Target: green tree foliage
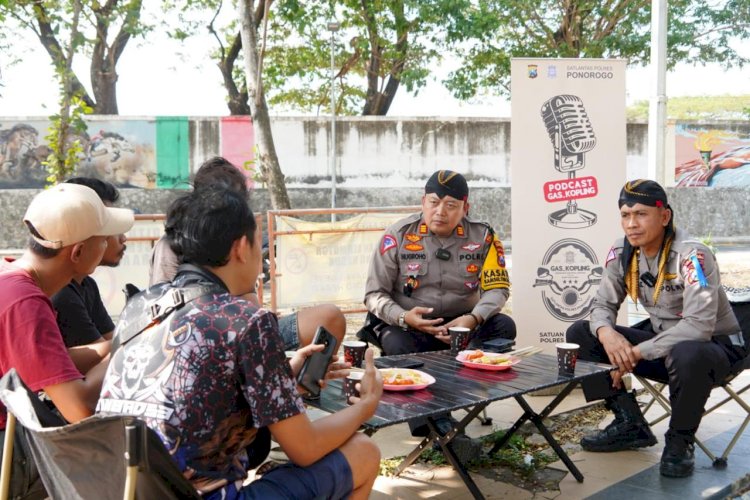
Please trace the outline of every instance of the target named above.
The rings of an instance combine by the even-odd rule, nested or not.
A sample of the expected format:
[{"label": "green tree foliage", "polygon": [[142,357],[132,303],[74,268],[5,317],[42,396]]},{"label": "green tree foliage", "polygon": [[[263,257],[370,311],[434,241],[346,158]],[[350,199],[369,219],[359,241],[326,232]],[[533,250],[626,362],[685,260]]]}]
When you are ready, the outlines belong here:
[{"label": "green tree foliage", "polygon": [[[454,10],[448,24],[448,44],[457,48],[456,53],[463,63],[460,68],[450,74],[444,83],[458,99],[468,99],[484,91],[507,95],[510,81],[510,58],[515,57],[552,57],[625,58],[632,64],[646,64],[650,56],[650,34],[651,0],[456,0],[462,7]],[[668,66],[672,67],[679,62],[695,63],[720,62],[726,66],[741,65],[749,61],[732,47],[732,40],[747,40],[750,36],[750,2],[743,0],[670,0],[668,4]]]},{"label": "green tree foliage", "polygon": [[[331,36],[326,24],[335,18],[342,26],[335,36],[335,79],[338,87],[336,107],[339,114],[385,115],[400,88],[416,93],[433,77],[436,69],[448,56],[459,65],[443,82],[458,99],[467,100],[481,93],[508,95],[511,57],[624,57],[632,64],[646,64],[650,56],[651,0],[336,0],[276,0],[271,11],[263,78],[270,105],[304,111],[329,111]],[[732,43],[750,38],[750,2],[746,0],[669,0],[668,58],[670,67],[679,62],[697,63],[720,62],[726,66],[743,65],[747,60],[734,49]],[[230,35],[224,44],[235,48]],[[222,57],[219,67],[227,66]]]},{"label": "green tree foliage", "polygon": [[[142,0],[87,0],[79,2],[50,0],[1,0],[0,5],[0,21],[3,27],[0,36],[7,39],[20,34],[15,30],[8,30],[11,19],[22,30],[34,33],[48,54],[55,68],[65,67],[65,58],[71,46],[75,46],[77,51],[90,58],[89,75],[93,96],[85,88],[80,77],[72,72],[70,76],[70,99],[74,94],[98,114],[118,114],[116,88],[118,76],[116,66],[129,40],[134,36],[148,30],[148,26],[141,20]],[[74,31],[75,15],[75,5],[80,4],[80,23]]]},{"label": "green tree foliage", "polygon": [[445,0],[339,0],[335,2],[320,0],[278,0],[275,5],[275,14],[271,19],[265,76],[270,103],[286,105],[303,110],[318,110],[329,108],[330,82],[330,54],[331,40],[327,23],[335,18],[342,26],[335,36],[335,79],[338,87],[337,114],[386,115],[397,92],[401,87],[415,93],[425,85],[440,57],[440,45],[444,37],[444,20],[452,11],[454,2]]}]

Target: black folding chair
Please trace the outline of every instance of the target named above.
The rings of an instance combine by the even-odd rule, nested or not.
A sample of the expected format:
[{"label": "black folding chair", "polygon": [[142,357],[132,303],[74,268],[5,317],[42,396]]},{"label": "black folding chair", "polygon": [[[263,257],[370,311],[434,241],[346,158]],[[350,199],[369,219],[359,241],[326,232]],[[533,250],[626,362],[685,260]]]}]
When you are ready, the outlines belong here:
[{"label": "black folding chair", "polygon": [[[750,387],[750,382],[738,388],[732,386],[732,382],[746,369],[750,368],[750,355],[735,363],[726,379],[715,388],[720,388],[728,395],[704,411],[703,416],[705,417],[729,402],[733,401],[746,411],[746,416],[720,456],[715,455],[696,437],[695,444],[704,451],[712,461],[714,467],[721,468],[727,466],[728,456],[750,422],[750,406],[742,396]],[[750,352],[750,290],[740,291],[727,290],[731,305],[740,325],[746,348]],[[653,425],[671,416],[672,412],[669,399],[663,392],[668,385],[660,381],[656,382],[634,374],[635,378],[640,382],[652,398],[644,408],[644,415],[656,402],[665,412],[648,422]]]},{"label": "black folding chair", "polygon": [[[140,420],[126,416],[92,416],[77,423],[60,426],[45,426],[45,422],[51,422],[50,411],[22,382],[15,369],[11,369],[0,381],[0,399],[8,410],[8,425],[13,426],[16,421],[27,430],[29,447],[48,495],[52,498],[77,499],[171,499],[201,499],[196,491],[179,470],[158,436]],[[13,434],[6,427],[6,444],[9,440],[10,453],[4,453],[1,484],[5,488],[11,468],[5,466],[12,456]],[[4,498],[8,490],[0,490],[0,498]]]}]

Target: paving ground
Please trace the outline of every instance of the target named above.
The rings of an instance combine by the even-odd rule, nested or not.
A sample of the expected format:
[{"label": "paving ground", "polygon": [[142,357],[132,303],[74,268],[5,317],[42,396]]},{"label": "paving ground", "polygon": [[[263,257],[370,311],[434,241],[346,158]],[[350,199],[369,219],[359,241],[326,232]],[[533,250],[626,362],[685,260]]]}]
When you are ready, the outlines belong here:
[{"label": "paving ground", "polygon": [[[521,499],[579,499],[583,498],[618,499],[705,498],[750,473],[750,433],[745,433],[736,446],[725,469],[715,469],[702,451],[696,449],[696,473],[689,479],[666,479],[659,475],[658,468],[667,422],[663,421],[653,427],[660,442],[649,449],[609,454],[596,454],[582,451],[575,438],[563,445],[585,477],[584,483],[578,483],[561,462],[552,463],[535,478],[529,479],[500,468],[487,469],[475,468],[470,473],[486,498]],[[428,498],[457,499],[472,498],[451,466],[417,462],[398,477],[381,475],[376,482],[371,499],[424,499]],[[732,402],[702,422],[699,435],[715,453],[720,451],[748,413]],[[724,251],[720,248],[717,254],[724,284],[739,288],[750,284],[750,250],[735,248]],[[419,442],[410,435],[407,425],[403,424],[380,430],[374,437],[385,459],[403,457]],[[521,413],[520,407],[512,400],[493,403],[488,408],[488,414],[493,420],[492,428],[483,426],[476,420],[467,427],[467,434],[473,437],[485,436],[496,430],[508,429]],[[557,415],[587,407],[581,391],[576,389],[556,410]],[[349,315],[347,319],[349,337],[361,326],[363,315]],[[537,410],[543,409],[553,396],[530,397],[530,403]],[[609,417],[599,423],[581,424],[581,431],[594,430],[609,424]],[[741,387],[750,383],[750,370],[734,380],[733,386]],[[658,409],[654,408],[646,415],[653,419]],[[712,399],[721,398],[720,391],[714,390]],[[643,394],[640,398],[644,403],[648,398]]]}]

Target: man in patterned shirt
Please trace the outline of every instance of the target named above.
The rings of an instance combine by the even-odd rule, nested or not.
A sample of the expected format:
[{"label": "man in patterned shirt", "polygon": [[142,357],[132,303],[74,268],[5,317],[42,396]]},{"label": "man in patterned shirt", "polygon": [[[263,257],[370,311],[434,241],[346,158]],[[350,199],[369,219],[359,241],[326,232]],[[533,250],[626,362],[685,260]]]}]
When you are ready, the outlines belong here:
[{"label": "man in patterned shirt", "polygon": [[[172,282],[162,283],[132,298],[120,318],[113,342],[113,354],[96,411],[107,414],[127,414],[139,417],[157,432],[185,475],[206,498],[367,498],[378,473],[380,452],[374,442],[356,430],[375,413],[382,391],[382,381],[372,362],[373,352],[367,354],[365,375],[361,385],[361,397],[346,409],[313,422],[308,419],[294,378],[306,358],[324,346],[304,346],[287,362],[275,315],[242,298],[254,284],[261,267],[261,242],[252,213],[242,195],[224,188],[210,187],[198,190],[172,204],[167,221],[174,229],[173,238],[184,260]],[[247,470],[260,464],[268,454],[271,435],[292,461],[271,471],[243,488]],[[155,310],[177,295],[176,310],[153,321],[150,313],[144,316],[144,304],[154,304]],[[341,376],[348,365],[333,363],[328,376]]]}]

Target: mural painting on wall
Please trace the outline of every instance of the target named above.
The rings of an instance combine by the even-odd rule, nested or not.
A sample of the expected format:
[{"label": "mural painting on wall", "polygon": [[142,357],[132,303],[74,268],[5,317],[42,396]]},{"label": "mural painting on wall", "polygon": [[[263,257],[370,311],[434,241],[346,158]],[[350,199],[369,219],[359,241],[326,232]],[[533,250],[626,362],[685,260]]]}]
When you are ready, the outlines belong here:
[{"label": "mural painting on wall", "polygon": [[676,185],[680,187],[701,187],[705,186],[728,187],[750,187],[750,132],[746,132],[701,126],[678,124],[675,129],[675,154],[676,160],[675,177]]},{"label": "mural painting on wall", "polygon": [[42,142],[48,123],[18,123],[8,124],[0,123],[0,188],[15,188],[40,187],[44,185],[46,174],[42,161],[48,156],[50,149]]},{"label": "mural painting on wall", "polygon": [[[81,136],[84,152],[75,175],[96,177],[111,182],[119,187],[155,188],[156,175],[155,139],[156,131],[154,121],[134,120],[100,121],[88,121],[88,130]],[[0,188],[42,188],[45,184],[47,175],[43,162],[51,151],[45,140],[49,123],[45,120],[28,120],[23,122],[0,123]]]}]

